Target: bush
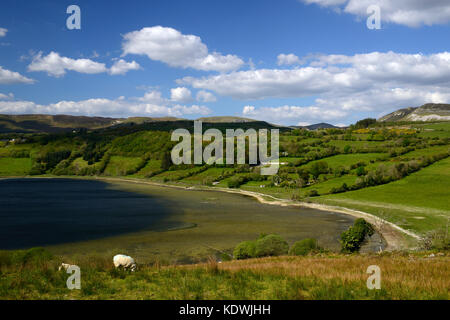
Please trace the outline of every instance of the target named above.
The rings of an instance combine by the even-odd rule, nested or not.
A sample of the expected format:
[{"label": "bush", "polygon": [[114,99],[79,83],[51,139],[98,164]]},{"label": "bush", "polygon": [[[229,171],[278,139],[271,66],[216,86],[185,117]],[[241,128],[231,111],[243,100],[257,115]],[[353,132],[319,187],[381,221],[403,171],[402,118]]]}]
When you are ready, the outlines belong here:
[{"label": "bush", "polygon": [[362,166],[361,166],[357,168],[356,171],[357,176],[363,176],[367,174],[365,173],[367,173],[365,168]]},{"label": "bush", "polygon": [[364,231],[366,235],[371,236],[374,234],[375,230],[372,225],[365,220],[361,218],[359,218],[354,222],[354,226],[360,228]]},{"label": "bush", "polygon": [[349,188],[346,183],[343,183],[341,187],[335,188],[337,187],[333,187],[330,191],[331,194],[341,193],[345,192],[349,190]]},{"label": "bush", "polygon": [[243,259],[247,259],[256,257],[256,241],[244,241],[237,245],[233,252],[233,254],[234,258],[239,260]]},{"label": "bush", "polygon": [[295,242],[291,248],[290,247],[289,253],[290,255],[301,256],[307,255],[308,253],[316,251],[320,249],[320,247],[319,247],[316,239],[307,238],[300,241]]},{"label": "bush", "polygon": [[312,190],[308,192],[307,195],[309,197],[315,197],[320,195],[317,190]]},{"label": "bush", "polygon": [[374,233],[374,229],[372,225],[361,218],[356,220],[353,226],[352,226],[341,234],[341,248],[342,252],[349,253],[358,252],[367,235],[368,236],[372,236]]},{"label": "bush", "polygon": [[237,177],[232,177],[228,182],[227,184],[229,188],[238,188],[247,181],[246,180],[243,176],[235,176]]},{"label": "bush", "polygon": [[10,260],[11,264],[18,265],[22,265],[22,266],[30,264],[41,264],[52,259],[53,255],[45,249],[40,247],[35,247],[37,248],[33,248],[26,250],[19,250],[11,252]]},{"label": "bush", "polygon": [[278,235],[272,234],[261,238],[256,241],[256,257],[275,256],[284,255],[288,253],[289,246],[287,242]]},{"label": "bush", "polygon": [[450,250],[450,238],[448,235],[448,224],[446,228],[440,228],[440,229],[428,232],[423,238],[421,242],[421,245],[422,249],[427,250]]}]

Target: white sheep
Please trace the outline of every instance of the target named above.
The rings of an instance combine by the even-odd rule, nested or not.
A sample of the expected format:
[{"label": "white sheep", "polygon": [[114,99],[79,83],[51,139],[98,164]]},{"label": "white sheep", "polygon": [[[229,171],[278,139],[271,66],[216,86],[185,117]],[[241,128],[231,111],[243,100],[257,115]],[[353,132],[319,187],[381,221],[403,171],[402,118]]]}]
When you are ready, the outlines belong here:
[{"label": "white sheep", "polygon": [[61,271],[63,269],[67,271],[68,269],[68,268],[72,266],[71,264],[69,264],[63,263],[59,266],[58,271]]},{"label": "white sheep", "polygon": [[132,257],[121,254],[119,254],[114,256],[113,261],[114,265],[116,268],[123,267],[124,269],[128,269],[128,267],[131,271],[135,271],[136,267],[136,265],[135,261]]}]

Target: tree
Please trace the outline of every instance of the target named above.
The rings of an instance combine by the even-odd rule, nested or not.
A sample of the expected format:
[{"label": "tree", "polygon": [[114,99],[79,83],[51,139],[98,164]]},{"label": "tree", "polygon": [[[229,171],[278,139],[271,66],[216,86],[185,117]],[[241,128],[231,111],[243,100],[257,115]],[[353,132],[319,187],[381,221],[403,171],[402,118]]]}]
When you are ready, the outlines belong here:
[{"label": "tree", "polygon": [[313,163],[310,168],[310,171],[314,178],[315,179],[317,179],[321,173],[322,174],[328,173],[328,166],[327,162],[323,161],[319,161],[314,163]]},{"label": "tree", "polygon": [[375,119],[371,118],[367,118],[362,120],[361,120],[356,123],[355,126],[356,129],[368,128],[371,125],[376,123],[378,121]]},{"label": "tree", "polygon": [[171,156],[169,152],[167,151],[166,151],[163,156],[161,163],[161,169],[166,170],[168,170],[172,165]]}]

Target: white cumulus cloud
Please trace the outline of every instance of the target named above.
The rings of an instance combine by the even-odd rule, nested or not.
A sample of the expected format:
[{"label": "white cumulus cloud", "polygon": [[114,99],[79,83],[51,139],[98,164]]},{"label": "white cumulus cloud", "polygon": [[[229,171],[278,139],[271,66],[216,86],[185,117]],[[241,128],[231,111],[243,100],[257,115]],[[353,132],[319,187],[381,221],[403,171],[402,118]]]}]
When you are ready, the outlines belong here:
[{"label": "white cumulus cloud", "polygon": [[277,63],[279,66],[283,65],[287,65],[300,64],[301,62],[297,55],[292,54],[279,54],[277,58]]},{"label": "white cumulus cloud", "polygon": [[12,71],[5,69],[1,66],[0,67],[0,84],[7,84],[22,83],[29,84],[34,82],[34,80],[26,77],[17,72]]},{"label": "white cumulus cloud", "polygon": [[450,1],[446,0],[299,0],[307,4],[317,4],[323,7],[334,7],[341,11],[361,17],[367,17],[367,8],[372,5],[376,5],[380,7],[381,11],[381,17],[382,21],[413,27],[418,27],[424,25],[428,26],[438,24],[445,24],[450,22]]},{"label": "white cumulus cloud", "polygon": [[[324,120],[331,119],[327,115],[339,118],[352,117],[359,113],[378,114],[389,112],[401,107],[416,106],[429,102],[440,103],[450,103],[450,52],[430,54],[407,54],[391,52],[373,52],[364,54],[346,55],[325,55],[310,57],[306,66],[289,69],[262,69],[242,71],[197,78],[189,77],[177,80],[178,84],[189,85],[197,89],[208,90],[237,100],[262,100],[268,98],[313,98],[316,102],[309,107],[287,106],[269,106],[257,109],[251,106],[246,106],[243,111],[244,115],[249,116],[255,112],[275,121],[282,118],[291,124],[301,121],[311,122],[320,118]],[[306,116],[309,112],[311,119],[299,119]],[[295,122],[287,121],[288,117]]]},{"label": "white cumulus cloud", "polygon": [[32,101],[17,100],[11,101],[0,101],[0,113],[9,114],[59,114],[78,115],[95,116],[118,117],[143,116],[154,117],[168,116],[179,117],[186,115],[207,115],[211,113],[210,109],[204,106],[194,105],[190,106],[182,105],[170,105],[140,102],[136,102],[132,100],[120,97],[116,99],[97,98],[78,101],[60,101],[56,103],[48,104],[39,104]]},{"label": "white cumulus cloud", "polygon": [[192,97],[191,92],[188,88],[184,87],[178,87],[176,88],[172,88],[171,91],[171,100],[177,102],[187,102],[192,101]]},{"label": "white cumulus cloud", "polygon": [[122,44],[123,51],[123,55],[133,54],[144,55],[148,56],[150,59],[163,62],[173,67],[190,68],[206,71],[213,71],[226,72],[239,69],[244,63],[240,58],[234,55],[223,55],[217,52],[210,53],[207,47],[202,41],[200,37],[193,35],[185,35],[174,29],[160,26],[142,28],[141,30],[129,32],[123,36],[124,40]]},{"label": "white cumulus cloud", "polygon": [[141,68],[139,64],[135,61],[129,62],[124,61],[126,60],[120,59],[114,62],[114,63],[110,68],[108,72],[112,75],[122,75],[127,73],[128,71],[133,70],[138,70]]},{"label": "white cumulus cloud", "polygon": [[154,104],[163,104],[167,103],[167,99],[163,98],[162,94],[160,91],[156,90],[152,90],[147,92],[146,92],[143,97],[139,97],[137,100],[141,102],[144,102]]},{"label": "white cumulus cloud", "polygon": [[140,69],[140,65],[134,61],[128,62],[122,59],[116,60],[109,70],[104,63],[100,63],[89,59],[74,59],[62,56],[58,53],[53,51],[45,56],[40,52],[34,56],[31,63],[28,67],[28,71],[33,72],[41,71],[44,72],[51,76],[58,77],[65,75],[67,71],[73,71],[86,74],[97,74],[106,72],[112,75],[124,74],[131,70],[136,70]]},{"label": "white cumulus cloud", "polygon": [[197,101],[204,102],[213,102],[217,101],[217,98],[211,93],[207,91],[201,90],[197,93],[196,97]]},{"label": "white cumulus cloud", "polygon": [[293,98],[332,93],[345,94],[351,94],[375,88],[401,88],[432,87],[438,91],[446,92],[450,91],[450,52],[445,52],[427,55],[421,54],[403,54],[391,52],[384,53],[374,52],[366,54],[357,54],[352,56],[340,55],[324,55],[318,57],[305,67],[293,69],[262,69],[243,71],[198,78],[186,77],[176,81],[180,84],[188,84],[195,88],[213,91],[225,96],[229,96],[236,99]]},{"label": "white cumulus cloud", "polygon": [[43,56],[41,52],[36,55],[33,59],[31,63],[28,67],[28,71],[43,71],[48,73],[49,75],[57,77],[63,76],[67,70],[79,72],[80,73],[93,74],[105,72],[107,71],[105,64],[96,62],[89,59],[74,59],[60,56],[59,53],[51,51],[47,56]]},{"label": "white cumulus cloud", "polygon": [[301,122],[306,123],[310,123],[322,121],[336,121],[336,119],[342,119],[349,113],[342,110],[331,108],[324,108],[317,106],[295,106],[283,105],[285,106],[273,107],[266,107],[256,108],[253,106],[244,106],[242,113],[243,116],[267,121],[274,123],[285,124],[292,124]]},{"label": "white cumulus cloud", "polygon": [[14,98],[14,95],[12,93],[6,94],[0,93],[0,100],[9,100]]},{"label": "white cumulus cloud", "polygon": [[5,28],[1,28],[0,26],[0,37],[3,37],[7,35],[5,34],[9,31]]}]

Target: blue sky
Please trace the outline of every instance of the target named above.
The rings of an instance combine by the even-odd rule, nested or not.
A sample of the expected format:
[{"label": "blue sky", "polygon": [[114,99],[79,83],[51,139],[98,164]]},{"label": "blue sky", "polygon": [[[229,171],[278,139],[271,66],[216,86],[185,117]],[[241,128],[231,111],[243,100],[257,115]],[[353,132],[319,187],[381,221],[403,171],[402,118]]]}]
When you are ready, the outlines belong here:
[{"label": "blue sky", "polygon": [[[213,1],[209,0],[181,1],[47,1],[3,0],[0,13],[0,113],[38,113],[110,116],[116,117],[137,116],[174,116],[193,119],[201,116],[234,115],[261,119],[282,124],[304,124],[324,121],[336,124],[348,124],[366,116],[377,117],[401,107],[417,106],[427,102],[449,102],[450,94],[450,4],[443,0],[430,0],[426,6],[419,0],[281,0]],[[74,4],[81,8],[81,30],[70,30],[66,27],[67,7]],[[366,26],[367,6],[375,3],[380,7],[381,29],[372,31]]]}]

